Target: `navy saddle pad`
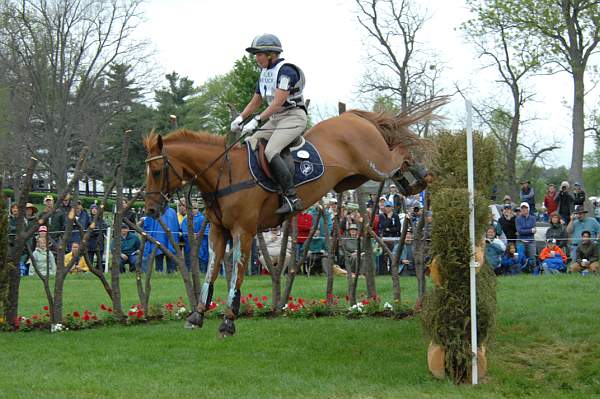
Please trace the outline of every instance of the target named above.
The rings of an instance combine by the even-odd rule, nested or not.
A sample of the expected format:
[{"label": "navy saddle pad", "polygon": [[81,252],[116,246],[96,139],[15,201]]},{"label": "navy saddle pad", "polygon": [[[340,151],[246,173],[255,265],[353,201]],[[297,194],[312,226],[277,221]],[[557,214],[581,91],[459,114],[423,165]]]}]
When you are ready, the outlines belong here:
[{"label": "navy saddle pad", "polygon": [[[304,144],[300,147],[289,148],[294,161],[295,170],[294,177],[294,184],[296,187],[317,179],[323,175],[324,171],[324,166],[320,154],[313,144],[304,139]],[[247,142],[248,158],[249,168],[253,177],[261,187],[270,192],[275,192],[279,191],[279,186],[273,180],[266,176],[261,167],[257,156],[257,152],[252,150]]]}]

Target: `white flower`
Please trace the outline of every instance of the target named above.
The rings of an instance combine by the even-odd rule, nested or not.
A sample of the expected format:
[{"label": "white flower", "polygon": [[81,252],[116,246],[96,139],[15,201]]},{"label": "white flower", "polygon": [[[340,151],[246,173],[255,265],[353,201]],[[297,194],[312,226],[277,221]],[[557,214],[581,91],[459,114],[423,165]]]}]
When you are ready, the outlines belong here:
[{"label": "white flower", "polygon": [[59,323],[55,324],[52,324],[51,327],[51,331],[52,333],[59,332],[63,331],[63,325]]},{"label": "white flower", "polygon": [[283,308],[283,310],[287,310],[288,309],[288,305],[286,304]]},{"label": "white flower", "polygon": [[184,307],[182,307],[177,310],[177,314],[183,314],[187,312],[186,308]]},{"label": "white flower", "polygon": [[364,305],[360,302],[357,303],[348,309],[352,312],[355,312],[362,313]]},{"label": "white flower", "polygon": [[129,311],[132,312],[136,313],[138,312],[138,308],[136,306],[132,306]]},{"label": "white flower", "polygon": [[392,310],[393,308],[393,307],[389,302],[385,302],[383,306],[384,310]]}]

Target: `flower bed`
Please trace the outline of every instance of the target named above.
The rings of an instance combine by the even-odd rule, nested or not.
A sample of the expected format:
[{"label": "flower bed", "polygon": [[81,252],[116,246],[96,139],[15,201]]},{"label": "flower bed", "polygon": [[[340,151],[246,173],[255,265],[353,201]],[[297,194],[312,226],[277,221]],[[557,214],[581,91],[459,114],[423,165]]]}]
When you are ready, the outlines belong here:
[{"label": "flower bed", "polygon": [[[276,314],[272,310],[268,296],[256,296],[250,293],[241,299],[239,318],[281,317],[304,318],[343,316],[353,319],[365,317],[386,317],[402,319],[411,316],[414,312],[405,304],[393,304],[386,302],[382,304],[380,298],[367,298],[362,295],[360,299],[355,305],[350,306],[347,298],[342,299],[336,296],[331,296],[326,299],[308,299],[289,297],[281,312]],[[98,313],[87,309],[74,311],[65,315],[62,323],[51,324],[48,306],[43,306],[43,312],[37,313],[30,316],[19,316],[16,323],[16,331],[48,330],[55,332],[86,329],[102,325],[118,324],[132,325],[157,321],[184,320],[190,313],[181,297],[177,301],[164,304],[149,304],[147,314],[141,304],[134,304],[127,309],[123,318],[117,317],[111,307],[105,304],[100,304]],[[217,297],[210,305],[205,317],[209,319],[222,317],[227,302]],[[9,327],[0,320],[0,329]]]}]

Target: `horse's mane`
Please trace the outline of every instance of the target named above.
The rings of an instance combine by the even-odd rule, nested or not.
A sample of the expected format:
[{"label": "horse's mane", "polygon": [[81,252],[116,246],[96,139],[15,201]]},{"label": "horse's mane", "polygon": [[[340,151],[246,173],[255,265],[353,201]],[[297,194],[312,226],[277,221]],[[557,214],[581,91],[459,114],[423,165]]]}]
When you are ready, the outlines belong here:
[{"label": "horse's mane", "polygon": [[[206,132],[198,132],[185,129],[179,129],[172,132],[163,137],[163,142],[167,144],[176,142],[183,143],[192,143],[213,145],[220,146],[225,146],[225,136],[213,134]],[[153,131],[144,137],[144,147],[149,150],[156,145],[158,134]]]},{"label": "horse's mane", "polygon": [[351,110],[346,112],[351,113],[367,120],[374,124],[386,142],[390,150],[400,145],[408,148],[413,147],[420,147],[427,149],[431,149],[431,142],[421,138],[410,130],[410,126],[418,122],[422,122],[440,118],[432,113],[439,107],[447,103],[448,99],[445,97],[440,97],[412,108],[404,112],[393,114],[389,112],[371,112],[360,110]]}]

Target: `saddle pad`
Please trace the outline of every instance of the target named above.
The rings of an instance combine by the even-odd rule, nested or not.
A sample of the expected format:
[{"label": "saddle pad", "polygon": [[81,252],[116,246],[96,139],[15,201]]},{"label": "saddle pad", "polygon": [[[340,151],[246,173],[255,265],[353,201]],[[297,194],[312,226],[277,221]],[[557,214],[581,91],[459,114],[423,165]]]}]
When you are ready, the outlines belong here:
[{"label": "saddle pad", "polygon": [[[313,144],[305,139],[305,144],[301,147],[290,151],[293,158],[295,167],[294,180],[294,186],[296,187],[317,179],[322,176],[324,172],[324,168],[320,154]],[[276,182],[266,176],[261,167],[255,151],[250,148],[250,144],[246,142],[247,146],[249,168],[253,177],[262,188],[270,192],[279,192],[279,187]],[[298,155],[299,153],[304,156],[302,159]],[[308,158],[305,157],[308,152]]]}]

